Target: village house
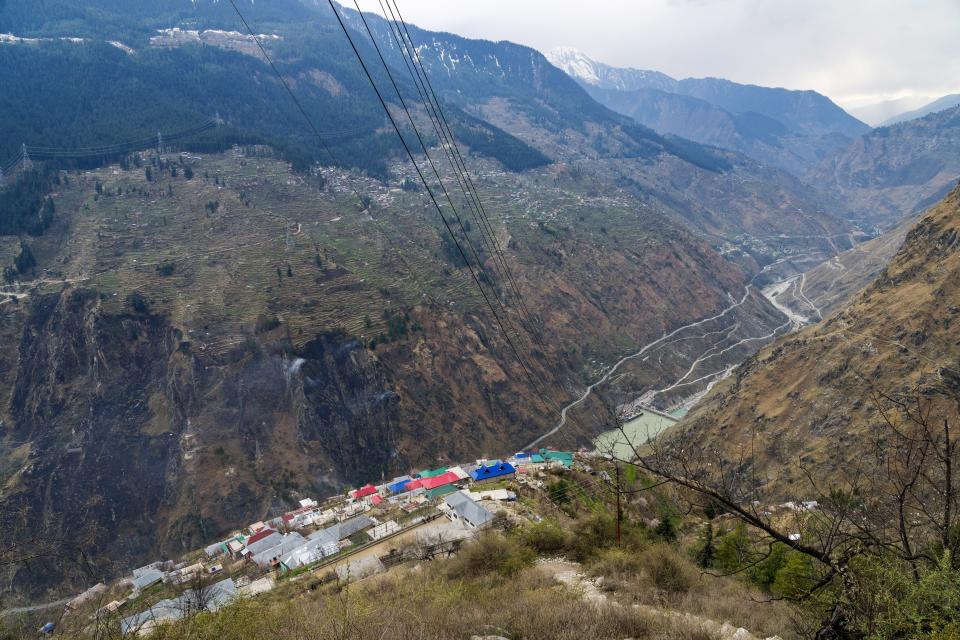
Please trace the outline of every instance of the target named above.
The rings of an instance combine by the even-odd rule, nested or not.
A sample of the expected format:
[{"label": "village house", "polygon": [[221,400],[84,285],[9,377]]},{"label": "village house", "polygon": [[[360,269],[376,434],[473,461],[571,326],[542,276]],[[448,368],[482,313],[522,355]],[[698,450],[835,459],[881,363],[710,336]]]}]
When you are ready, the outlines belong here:
[{"label": "village house", "polygon": [[324,530],[313,533],[305,543],[292,550],[280,560],[281,570],[292,570],[318,561],[325,557],[335,555],[339,550],[338,541],[329,535],[315,535],[324,534]]},{"label": "village house", "polygon": [[470,476],[475,483],[480,483],[512,477],[516,472],[515,468],[508,462],[496,461],[488,465],[483,463],[470,472]]},{"label": "village house", "polygon": [[386,490],[392,494],[400,494],[407,491],[405,485],[412,479],[409,475],[405,475],[394,478],[386,487]]},{"label": "village house", "polygon": [[161,600],[146,610],[128,617],[121,620],[121,631],[125,637],[133,635],[144,635],[152,631],[158,624],[179,620],[190,614],[203,610],[215,612],[233,600],[237,594],[236,586],[232,579],[228,578],[208,587],[203,594],[199,595],[191,589],[187,590],[177,598]]},{"label": "village house", "polygon": [[299,533],[294,532],[283,534],[278,544],[253,555],[251,559],[256,564],[262,568],[268,568],[277,565],[284,556],[292,551],[306,542],[306,541]]},{"label": "village house", "polygon": [[282,539],[282,535],[275,530],[270,528],[265,528],[247,539],[245,550],[243,553],[245,557],[250,557],[273,547],[280,543]]},{"label": "village house", "polygon": [[492,514],[479,504],[473,500],[463,491],[459,491],[446,497],[444,501],[445,510],[452,521],[460,523],[472,529],[480,528],[492,520],[493,518]]},{"label": "village house", "polygon": [[87,602],[90,601],[106,592],[108,589],[104,583],[100,582],[81,593],[67,603],[66,606],[67,610],[75,609]]},{"label": "village house", "polygon": [[139,593],[151,585],[161,582],[164,577],[164,573],[157,569],[146,569],[137,575],[135,574],[131,582],[131,585],[135,593]]}]

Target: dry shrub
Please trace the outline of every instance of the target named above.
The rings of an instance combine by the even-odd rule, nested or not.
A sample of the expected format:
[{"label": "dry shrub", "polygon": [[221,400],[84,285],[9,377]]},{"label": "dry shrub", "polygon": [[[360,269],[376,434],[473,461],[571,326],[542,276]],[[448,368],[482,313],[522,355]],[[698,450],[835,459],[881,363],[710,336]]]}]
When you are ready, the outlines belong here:
[{"label": "dry shrub", "polygon": [[535,556],[533,551],[514,540],[492,531],[485,531],[478,536],[474,542],[463,547],[456,557],[447,563],[446,575],[451,578],[465,578],[481,576],[495,572],[503,576],[511,576],[533,563]]},{"label": "dry shrub", "polygon": [[151,637],[160,640],[236,640],[265,637],[277,640],[443,640],[490,634],[533,640],[569,640],[639,637],[655,640],[686,639],[687,635],[676,635],[677,626],[635,608],[586,603],[571,591],[555,588],[553,580],[534,569],[524,570],[507,579],[494,574],[452,582],[445,577],[444,561],[419,572],[400,570],[396,575],[360,582],[340,593],[311,594],[293,599],[244,601],[224,609],[216,616],[205,614],[179,624],[164,627]]},{"label": "dry shrub", "polygon": [[523,544],[529,547],[538,553],[543,554],[559,553],[564,551],[568,545],[569,535],[554,521],[542,520],[541,522],[525,527],[520,534],[520,538]]},{"label": "dry shrub", "polygon": [[615,548],[601,551],[596,560],[591,566],[591,574],[599,576],[616,576],[622,578],[630,578],[638,576],[642,570],[641,554],[635,551]]},{"label": "dry shrub", "polygon": [[799,612],[795,606],[785,601],[763,601],[769,597],[756,592],[741,581],[733,578],[724,578],[705,576],[696,587],[681,597],[672,605],[679,609],[696,612],[705,617],[722,622],[728,622],[737,627],[743,627],[760,637],[778,636],[787,639],[795,637]]},{"label": "dry shrub", "polygon": [[656,588],[670,594],[687,593],[700,579],[699,573],[689,560],[667,544],[656,544],[640,553],[639,562],[643,572],[651,581]]}]

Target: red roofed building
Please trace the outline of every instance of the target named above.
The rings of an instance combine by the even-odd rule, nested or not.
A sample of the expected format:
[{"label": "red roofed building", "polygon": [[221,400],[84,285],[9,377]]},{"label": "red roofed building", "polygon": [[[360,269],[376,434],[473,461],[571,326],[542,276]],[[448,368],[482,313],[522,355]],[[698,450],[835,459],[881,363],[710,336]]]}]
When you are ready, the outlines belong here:
[{"label": "red roofed building", "polygon": [[420,479],[421,486],[426,490],[430,490],[441,486],[459,481],[460,477],[456,473],[449,471],[440,475],[432,477]]},{"label": "red roofed building", "polygon": [[352,497],[357,499],[377,494],[377,488],[371,484],[368,484],[352,492]]},{"label": "red roofed building", "polygon": [[273,528],[265,527],[248,538],[245,543],[248,546],[276,532]]},{"label": "red roofed building", "polygon": [[423,479],[415,479],[408,482],[404,485],[406,491],[412,491],[419,488],[423,487]]},{"label": "red roofed building", "polygon": [[382,503],[383,502],[383,498],[379,495],[374,495],[371,499],[371,503],[374,505],[378,505]]}]

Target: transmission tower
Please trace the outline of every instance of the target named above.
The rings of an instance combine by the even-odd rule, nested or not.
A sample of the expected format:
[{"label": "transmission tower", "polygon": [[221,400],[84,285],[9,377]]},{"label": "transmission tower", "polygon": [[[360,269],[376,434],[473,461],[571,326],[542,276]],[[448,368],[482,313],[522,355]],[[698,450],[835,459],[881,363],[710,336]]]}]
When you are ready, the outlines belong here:
[{"label": "transmission tower", "polygon": [[163,152],[163,144],[162,135],[158,130],[157,135],[157,151],[158,155],[162,154]]},{"label": "transmission tower", "polygon": [[217,111],[214,119],[216,126],[219,127],[225,122],[219,113],[219,111]]},{"label": "transmission tower", "polygon": [[5,182],[4,173],[2,168],[0,168],[0,188],[2,188],[5,186]]},{"label": "transmission tower", "polygon": [[22,165],[24,171],[29,171],[32,167],[32,162],[29,155],[25,142],[22,146]]}]

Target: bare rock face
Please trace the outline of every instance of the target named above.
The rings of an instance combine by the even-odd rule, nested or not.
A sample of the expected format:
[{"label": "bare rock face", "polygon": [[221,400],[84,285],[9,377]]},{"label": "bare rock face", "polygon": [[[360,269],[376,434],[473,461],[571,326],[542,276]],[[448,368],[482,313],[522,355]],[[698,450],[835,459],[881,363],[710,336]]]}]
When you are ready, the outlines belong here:
[{"label": "bare rock face", "polygon": [[[155,533],[151,519],[160,508],[178,473],[179,437],[185,426],[190,390],[176,361],[185,357],[178,353],[179,335],[164,318],[147,313],[105,314],[99,311],[99,297],[94,291],[76,290],[35,298],[19,345],[15,384],[10,406],[12,440],[30,443],[30,449],[17,474],[8,481],[3,510],[14,528],[11,535],[80,541],[94,555],[110,542],[119,541],[119,556],[140,553],[151,547]],[[31,584],[40,576],[59,578],[67,563],[54,556],[20,567],[14,583]],[[153,428],[153,405],[160,399],[173,410],[163,431]],[[56,552],[76,557],[76,545],[70,544],[69,549],[58,547]],[[109,523],[122,523],[122,529],[112,528]]]},{"label": "bare rock face", "polygon": [[30,443],[17,471],[6,483],[2,516],[11,536],[23,538],[25,548],[42,549],[41,556],[6,576],[15,590],[32,598],[43,598],[45,589],[122,570],[153,553],[177,554],[193,548],[240,521],[262,518],[272,506],[280,508],[308,489],[338,490],[345,482],[374,476],[389,465],[398,413],[398,396],[390,389],[380,367],[357,340],[343,334],[319,335],[294,355],[287,346],[254,341],[240,346],[218,367],[197,356],[165,315],[132,311],[120,314],[103,312],[98,293],[88,290],[70,290],[33,298],[14,361],[3,363],[15,376],[6,439],[15,443]]}]

